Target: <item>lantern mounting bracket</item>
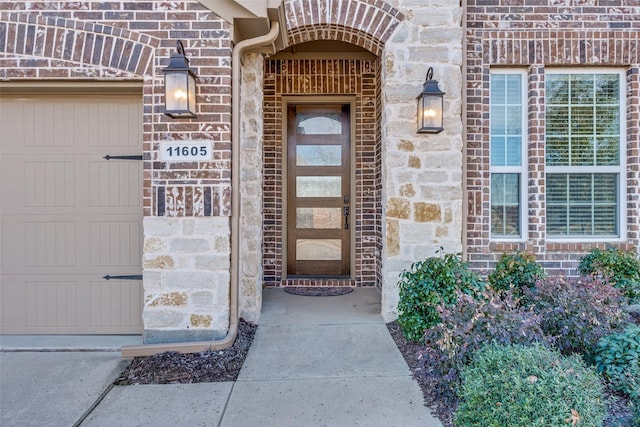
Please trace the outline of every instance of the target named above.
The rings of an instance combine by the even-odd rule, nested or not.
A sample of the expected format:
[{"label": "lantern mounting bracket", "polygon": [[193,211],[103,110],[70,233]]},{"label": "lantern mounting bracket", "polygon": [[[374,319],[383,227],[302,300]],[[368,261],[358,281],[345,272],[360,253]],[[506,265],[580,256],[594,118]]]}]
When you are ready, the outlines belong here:
[{"label": "lantern mounting bracket", "polygon": [[173,118],[192,118],[196,117],[196,75],[189,65],[190,59],[186,56],[184,46],[181,40],[177,40],[176,47],[176,53],[171,53],[169,65],[162,70],[164,74],[165,114]]}]

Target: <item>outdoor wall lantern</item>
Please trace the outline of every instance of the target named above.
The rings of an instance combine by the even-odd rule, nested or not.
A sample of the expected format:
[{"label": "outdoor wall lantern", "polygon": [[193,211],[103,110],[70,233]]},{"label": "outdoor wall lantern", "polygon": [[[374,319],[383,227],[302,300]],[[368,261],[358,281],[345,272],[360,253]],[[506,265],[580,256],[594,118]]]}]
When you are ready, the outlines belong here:
[{"label": "outdoor wall lantern", "polygon": [[417,98],[417,133],[438,133],[444,130],[443,125],[443,98],[445,93],[440,90],[438,86],[438,81],[433,80],[433,68],[429,66],[422,92]]},{"label": "outdoor wall lantern", "polygon": [[179,39],[177,42],[177,53],[172,53],[170,59],[169,65],[163,69],[164,75],[165,109],[164,113],[173,118],[183,118],[196,117],[196,76],[193,71],[189,66],[189,60],[185,55],[183,43]]}]

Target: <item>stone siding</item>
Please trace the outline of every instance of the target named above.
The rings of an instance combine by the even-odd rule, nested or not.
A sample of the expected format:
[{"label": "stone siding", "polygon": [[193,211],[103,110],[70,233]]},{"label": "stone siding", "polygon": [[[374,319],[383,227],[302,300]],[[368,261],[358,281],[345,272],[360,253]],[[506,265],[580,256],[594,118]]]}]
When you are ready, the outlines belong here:
[{"label": "stone siding", "polygon": [[145,217],[144,222],[144,303],[143,321],[145,326],[145,342],[208,340],[224,337],[228,328],[229,312],[230,250],[230,235],[229,218],[222,217],[200,218],[171,218]]},{"label": "stone siding", "polygon": [[239,279],[240,283],[239,294],[239,308],[240,316],[249,321],[258,321],[262,305],[263,267],[262,266],[263,252],[262,242],[264,217],[262,204],[263,196],[263,132],[265,124],[263,109],[263,88],[264,60],[261,55],[251,54],[245,57],[244,66],[242,70],[241,104],[243,137],[240,143],[240,204],[240,223],[241,231],[240,242]]},{"label": "stone siding", "polygon": [[[412,0],[398,0],[388,2],[400,10],[406,18],[384,46],[382,77],[382,153],[384,153],[382,174],[385,209],[382,287],[382,313],[386,320],[397,318],[398,286],[399,274],[414,262],[433,256],[441,247],[447,252],[460,252],[462,248],[463,191],[462,186],[462,120],[461,116],[462,58],[462,9],[459,2],[445,0],[434,2],[424,2]],[[416,97],[421,91],[429,66],[434,68],[434,79],[438,80],[440,89],[446,93],[444,100],[444,131],[438,134],[416,134]]]}]

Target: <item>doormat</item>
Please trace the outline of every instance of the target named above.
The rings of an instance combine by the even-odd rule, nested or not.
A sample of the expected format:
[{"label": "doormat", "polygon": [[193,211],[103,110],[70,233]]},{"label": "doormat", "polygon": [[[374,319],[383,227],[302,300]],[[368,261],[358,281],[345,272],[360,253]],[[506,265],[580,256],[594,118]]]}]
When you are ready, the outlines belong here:
[{"label": "doormat", "polygon": [[354,288],[350,287],[322,287],[300,286],[288,286],[284,287],[284,291],[289,294],[305,296],[335,296],[344,295],[352,292]]}]

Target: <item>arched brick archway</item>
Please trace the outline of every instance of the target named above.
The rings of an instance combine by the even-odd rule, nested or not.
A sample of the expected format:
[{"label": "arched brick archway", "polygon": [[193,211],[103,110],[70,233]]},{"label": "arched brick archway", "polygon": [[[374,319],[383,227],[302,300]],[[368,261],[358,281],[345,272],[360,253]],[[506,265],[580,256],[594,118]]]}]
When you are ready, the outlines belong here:
[{"label": "arched brick archway", "polygon": [[285,2],[287,28],[292,45],[309,41],[324,40],[342,41],[353,44],[368,50],[377,56],[381,55],[385,43],[398,25],[404,19],[404,15],[384,1],[378,0],[355,0],[346,2],[342,0],[290,0]]},{"label": "arched brick archway", "polygon": [[[159,40],[149,36],[112,26],[56,17],[10,13],[0,13],[0,49],[7,57],[2,73],[2,78],[91,78],[102,77],[139,79],[152,74],[155,48],[159,46]],[[52,70],[52,61],[55,61],[55,70]],[[28,67],[23,66],[24,61],[28,61]]]},{"label": "arched brick archway", "polygon": [[[385,44],[404,18],[403,14],[383,1],[369,0],[342,1],[338,0],[286,0],[285,4],[286,22],[290,45],[316,41],[331,41],[348,43],[370,51],[372,56],[336,59],[327,58],[302,60],[267,59],[265,63],[263,88],[264,100],[262,155],[264,175],[262,179],[262,206],[263,228],[254,235],[263,240],[247,246],[262,248],[262,279],[255,287],[297,284],[295,280],[285,280],[283,257],[285,253],[283,235],[284,220],[282,206],[285,189],[280,174],[285,166],[282,162],[282,117],[287,116],[281,111],[283,95],[321,97],[339,94],[351,96],[354,104],[354,155],[355,205],[352,214],[354,233],[352,275],[351,284],[359,286],[381,286],[381,256],[383,244],[382,151],[382,134],[380,126],[382,118],[381,83],[382,79],[381,60]],[[334,284],[325,280],[317,281],[318,285]]]}]

